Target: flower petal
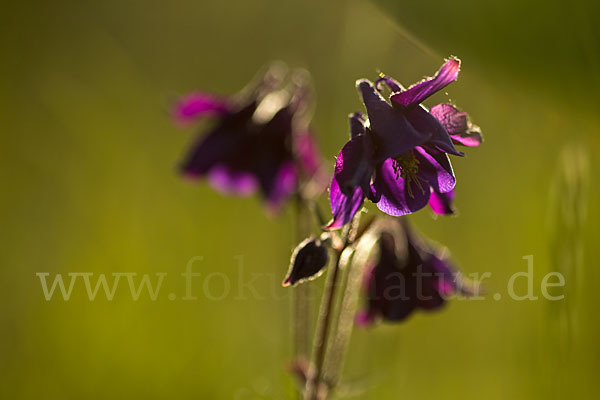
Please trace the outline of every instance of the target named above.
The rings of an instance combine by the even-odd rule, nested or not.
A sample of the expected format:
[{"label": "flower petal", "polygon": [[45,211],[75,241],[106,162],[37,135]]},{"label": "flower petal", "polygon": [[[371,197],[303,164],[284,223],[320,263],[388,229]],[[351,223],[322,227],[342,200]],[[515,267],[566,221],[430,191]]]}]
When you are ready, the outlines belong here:
[{"label": "flower petal", "polygon": [[430,138],[427,143],[430,146],[435,147],[447,153],[460,156],[464,156],[464,154],[456,149],[448,133],[439,121],[426,110],[421,104],[405,111],[405,115],[413,127],[419,131],[430,136]]},{"label": "flower petal", "polygon": [[400,92],[403,90],[405,90],[401,84],[392,78],[386,75],[382,75],[376,82],[376,86],[378,90],[382,90],[381,85],[382,83],[388,86],[389,89],[393,92]]},{"label": "flower petal", "polygon": [[403,274],[400,261],[395,250],[394,237],[384,231],[378,242],[379,251],[376,264],[365,269],[363,286],[364,296],[367,301],[366,306],[357,316],[356,323],[362,326],[367,326],[373,324],[376,320],[381,318],[388,319],[398,314],[398,310],[404,306],[409,299],[405,296],[406,290],[406,278]]},{"label": "flower petal", "polygon": [[174,117],[177,122],[182,124],[186,124],[194,121],[201,117],[213,115],[222,115],[231,111],[231,107],[227,101],[210,94],[204,93],[192,93],[181,98],[176,104],[173,111]]},{"label": "flower petal", "polygon": [[430,112],[432,116],[433,116],[442,124],[449,134],[454,134],[462,132],[466,130],[468,126],[467,122],[468,118],[466,112],[462,112],[451,104],[443,103],[431,107]]},{"label": "flower petal", "polygon": [[452,82],[457,79],[460,68],[460,60],[457,58],[451,58],[443,65],[433,78],[428,78],[412,86],[408,89],[402,92],[393,94],[391,98],[392,101],[404,107],[409,107],[420,103]]},{"label": "flower petal", "polygon": [[376,161],[381,162],[387,158],[392,158],[404,153],[416,146],[426,143],[429,139],[431,135],[420,132],[411,125],[401,111],[393,108],[379,93],[368,80],[359,80],[356,85],[360,92],[368,114],[370,124],[370,128],[377,142],[376,157]]},{"label": "flower petal", "polygon": [[216,190],[225,194],[232,194],[242,196],[247,196],[254,192],[257,186],[256,178],[250,173],[246,171],[238,171],[230,169],[227,165],[221,164],[210,169],[207,175],[207,179]]},{"label": "flower petal", "polygon": [[478,126],[473,125],[470,130],[460,134],[450,135],[454,143],[470,147],[476,147],[480,145],[483,141],[483,137],[480,130]]},{"label": "flower petal", "polygon": [[341,191],[337,180],[333,177],[330,188],[330,202],[332,211],[333,219],[325,228],[329,230],[338,229],[349,223],[362,206],[365,197],[361,187],[355,187],[350,195],[346,195]]},{"label": "flower petal", "polygon": [[428,257],[424,262],[424,266],[433,273],[437,279],[436,286],[436,290],[444,296],[448,296],[460,290],[459,280],[455,271],[448,258],[447,257],[443,257],[432,249]]},{"label": "flower petal", "polygon": [[267,203],[267,207],[271,212],[275,213],[279,211],[283,203],[289,196],[293,194],[297,187],[298,179],[298,173],[295,165],[291,160],[281,164],[279,168],[273,176],[271,181],[267,183],[263,180],[261,186]]},{"label": "flower petal", "polygon": [[429,201],[429,205],[433,212],[439,215],[452,215],[456,213],[456,211],[452,204],[455,196],[454,189],[446,193],[439,193],[434,190],[433,189]]},{"label": "flower petal", "polygon": [[338,229],[351,221],[354,216],[360,209],[364,201],[365,193],[370,193],[370,182],[373,171],[372,158],[372,147],[370,135],[359,135],[349,141],[342,149],[337,157],[334,176],[331,183],[330,190],[330,200],[333,217],[333,219],[327,227],[327,229]]},{"label": "flower petal", "polygon": [[431,115],[437,119],[447,131],[452,139],[455,143],[471,147],[479,146],[482,143],[483,139],[480,128],[470,122],[467,113],[460,110],[453,105],[444,103],[432,107],[430,111]]},{"label": "flower petal", "polygon": [[407,185],[405,179],[398,175],[394,168],[394,160],[388,159],[383,163],[379,169],[374,182],[374,186],[375,190],[380,197],[377,206],[381,211],[393,216],[399,216],[409,214],[419,210],[427,204],[430,194],[430,189],[426,185],[419,187],[414,181]]},{"label": "flower petal", "polygon": [[197,178],[202,176],[218,164],[225,164],[229,165],[235,163],[236,167],[230,168],[234,170],[240,170],[241,162],[239,155],[243,148],[247,147],[249,139],[248,130],[248,123],[255,108],[252,104],[234,113],[225,115],[214,129],[200,138],[187,154],[180,168],[183,174],[191,178]]},{"label": "flower petal", "polygon": [[293,140],[295,153],[297,157],[299,165],[306,176],[310,177],[317,173],[322,166],[322,162],[315,139],[311,133],[306,131],[295,134]]},{"label": "flower petal", "polygon": [[440,193],[446,193],[450,191],[454,188],[456,181],[450,161],[445,153],[431,148],[416,147],[414,152],[415,158],[419,161],[419,165],[417,174],[423,179],[436,191]]},{"label": "flower petal", "polygon": [[361,187],[366,193],[369,186],[373,170],[372,155],[373,151],[370,136],[366,135],[359,135],[352,139],[344,145],[337,158],[334,175],[334,180],[336,180],[342,192],[347,195],[352,195],[356,187]]},{"label": "flower petal", "polygon": [[292,125],[293,114],[287,106],[277,111],[273,117],[265,124],[261,126],[259,131],[252,138],[252,143],[241,151],[240,157],[251,159],[251,169],[256,175],[260,184],[261,190],[267,201],[269,207],[277,208],[280,202],[295,190],[298,172],[295,166],[291,145]]},{"label": "flower petal", "polygon": [[[429,254],[414,243],[411,242],[409,237],[408,250],[408,254],[406,264],[403,269],[407,280],[407,296],[409,299],[406,303],[397,305],[398,310],[396,311],[399,318],[388,318],[397,321],[402,320],[412,313],[415,309],[433,310],[442,307],[445,303],[444,298],[439,290],[439,282],[444,278],[437,275],[438,271],[432,268],[429,262]],[[440,270],[440,274],[445,273]]]},{"label": "flower petal", "polygon": [[366,128],[365,126],[366,122],[366,118],[362,112],[356,112],[349,115],[350,135],[351,140],[357,136],[366,134]]},{"label": "flower petal", "polygon": [[236,132],[226,129],[223,130],[219,129],[210,133],[199,141],[191,150],[184,161],[181,166],[182,173],[190,178],[199,178],[205,174],[216,165],[220,163],[225,163],[233,157],[237,150],[240,139],[238,136],[242,136],[242,132]]}]

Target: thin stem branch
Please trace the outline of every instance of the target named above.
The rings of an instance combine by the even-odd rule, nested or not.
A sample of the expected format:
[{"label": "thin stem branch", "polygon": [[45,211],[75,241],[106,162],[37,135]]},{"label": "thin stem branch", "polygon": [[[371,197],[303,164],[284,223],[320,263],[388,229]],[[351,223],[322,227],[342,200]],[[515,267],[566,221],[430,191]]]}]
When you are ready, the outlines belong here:
[{"label": "thin stem branch", "polygon": [[[293,354],[294,362],[304,362],[308,360],[309,356],[310,309],[309,305],[310,297],[310,285],[299,285],[292,290],[292,324],[293,346]],[[301,194],[297,194],[295,200],[296,216],[296,228],[295,237],[297,244],[310,234],[310,227],[307,223],[306,215],[308,208],[306,203]],[[303,397],[301,389],[298,393],[299,400]]]},{"label": "thin stem branch", "polygon": [[344,235],[343,244],[340,249],[336,249],[336,258],[329,273],[321,305],[315,338],[313,353],[314,353],[314,362],[308,377],[305,394],[305,400],[320,400],[320,396],[321,385],[324,374],[323,368],[329,337],[331,323],[333,316],[333,311],[337,288],[340,269],[340,262],[343,253],[348,244],[350,231],[347,229]]},{"label": "thin stem branch", "polygon": [[308,332],[309,318],[309,312],[308,301],[310,297],[309,293],[310,287],[309,285],[300,285],[293,289],[293,295],[294,319],[293,323],[294,335],[294,357],[296,361],[308,360],[309,346]]},{"label": "thin stem branch", "polygon": [[[339,296],[339,308],[335,326],[331,328],[332,342],[329,349],[324,369],[325,373],[323,380],[326,386],[325,390],[329,395],[333,392],[340,378],[343,363],[354,325],[354,319],[363,269],[367,261],[372,245],[371,235],[362,236],[371,224],[373,219],[367,221],[366,225],[359,229],[359,219],[357,216],[352,223],[348,241],[351,245],[347,246],[340,262],[345,273],[342,285],[343,292]],[[355,243],[358,237],[360,242]]]},{"label": "thin stem branch", "polygon": [[350,338],[354,325],[354,319],[358,297],[360,283],[363,272],[363,263],[359,262],[355,263],[354,259],[355,253],[353,252],[348,258],[346,269],[346,273],[344,287],[344,292],[341,296],[341,303],[335,330],[335,338],[331,346],[327,359],[325,380],[327,385],[328,393],[334,390],[339,381],[343,364]]}]

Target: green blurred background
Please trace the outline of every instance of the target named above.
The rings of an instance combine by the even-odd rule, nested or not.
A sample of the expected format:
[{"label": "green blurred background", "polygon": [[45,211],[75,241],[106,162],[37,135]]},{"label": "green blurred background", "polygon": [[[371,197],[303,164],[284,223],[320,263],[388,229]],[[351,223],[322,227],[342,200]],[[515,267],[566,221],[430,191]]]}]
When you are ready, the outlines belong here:
[{"label": "green blurred background", "polygon": [[[3,1],[0,19],[1,215],[0,248],[0,398],[13,399],[143,398],[148,399],[283,399],[294,390],[283,368],[291,355],[289,290],[280,286],[295,239],[291,206],[277,219],[265,217],[259,200],[222,197],[205,184],[191,186],[176,175],[175,165],[194,134],[173,128],[167,110],[178,95],[200,89],[227,94],[239,90],[267,60],[279,59],[311,70],[318,96],[314,124],[323,153],[330,162],[348,136],[346,114],[361,108],[353,81],[383,71],[408,84],[434,72],[449,54],[463,58],[461,79],[429,102],[453,100],[482,127],[486,141],[481,148],[469,150],[466,159],[456,159],[458,218],[433,218],[426,209],[412,218],[423,232],[448,246],[465,273],[491,271],[488,293],[504,293],[502,300],[454,301],[442,313],[417,315],[405,324],[355,330],[345,371],[347,396],[363,399],[525,399],[594,398],[600,359],[597,283],[599,196],[596,180],[599,137],[600,44],[599,7],[595,1],[498,2],[454,1],[427,2],[405,1],[171,1],[148,0],[58,1]],[[123,282],[111,303],[101,294],[90,302],[81,284],[76,284],[70,300],[45,301],[36,272],[69,272],[167,274],[156,302],[144,294],[134,302]],[[513,301],[506,297],[506,283],[514,272],[527,270],[526,255],[534,255],[535,294],[545,273],[558,270],[566,276],[564,301]],[[203,276],[194,283],[196,301],[181,301],[185,288],[181,274],[191,257],[204,257],[193,268]],[[214,296],[223,293],[225,275],[232,288],[222,300],[211,300],[203,288],[204,278],[215,271],[206,287]],[[239,299],[239,271],[262,298],[246,290]]]}]

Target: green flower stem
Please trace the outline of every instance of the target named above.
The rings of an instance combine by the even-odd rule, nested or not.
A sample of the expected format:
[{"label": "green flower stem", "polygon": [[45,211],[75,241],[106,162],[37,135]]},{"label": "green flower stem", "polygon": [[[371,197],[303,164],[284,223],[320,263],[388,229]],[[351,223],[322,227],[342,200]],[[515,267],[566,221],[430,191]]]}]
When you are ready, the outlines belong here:
[{"label": "green flower stem", "polygon": [[[293,356],[294,362],[306,362],[309,358],[310,307],[310,285],[299,285],[292,290],[292,327],[293,349]],[[295,234],[297,243],[305,239],[310,233],[310,226],[307,222],[308,220],[307,216],[308,206],[304,198],[298,193],[295,199],[296,213],[296,230]],[[302,391],[298,391],[298,399],[303,398]]]},{"label": "green flower stem", "polygon": [[348,247],[350,230],[346,229],[343,238],[343,243],[341,248],[336,249],[336,256],[335,261],[329,271],[320,311],[315,338],[313,351],[314,357],[308,377],[306,385],[305,396],[305,400],[324,400],[327,396],[322,391],[324,372],[323,367],[329,338],[331,322],[333,318],[333,314],[335,300],[340,272],[340,263],[344,250]]}]

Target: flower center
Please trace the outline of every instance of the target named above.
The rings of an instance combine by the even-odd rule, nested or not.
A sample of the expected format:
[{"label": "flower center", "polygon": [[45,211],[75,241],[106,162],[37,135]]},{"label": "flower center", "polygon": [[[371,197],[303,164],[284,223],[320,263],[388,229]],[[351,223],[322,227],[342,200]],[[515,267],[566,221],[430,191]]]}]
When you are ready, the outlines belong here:
[{"label": "flower center", "polygon": [[405,180],[405,183],[408,194],[411,198],[415,198],[412,189],[412,183],[413,181],[423,194],[425,194],[425,190],[421,182],[421,180],[425,182],[427,181],[418,175],[419,165],[419,160],[417,160],[412,151],[410,151],[395,158],[392,165],[397,179],[401,177]]}]

